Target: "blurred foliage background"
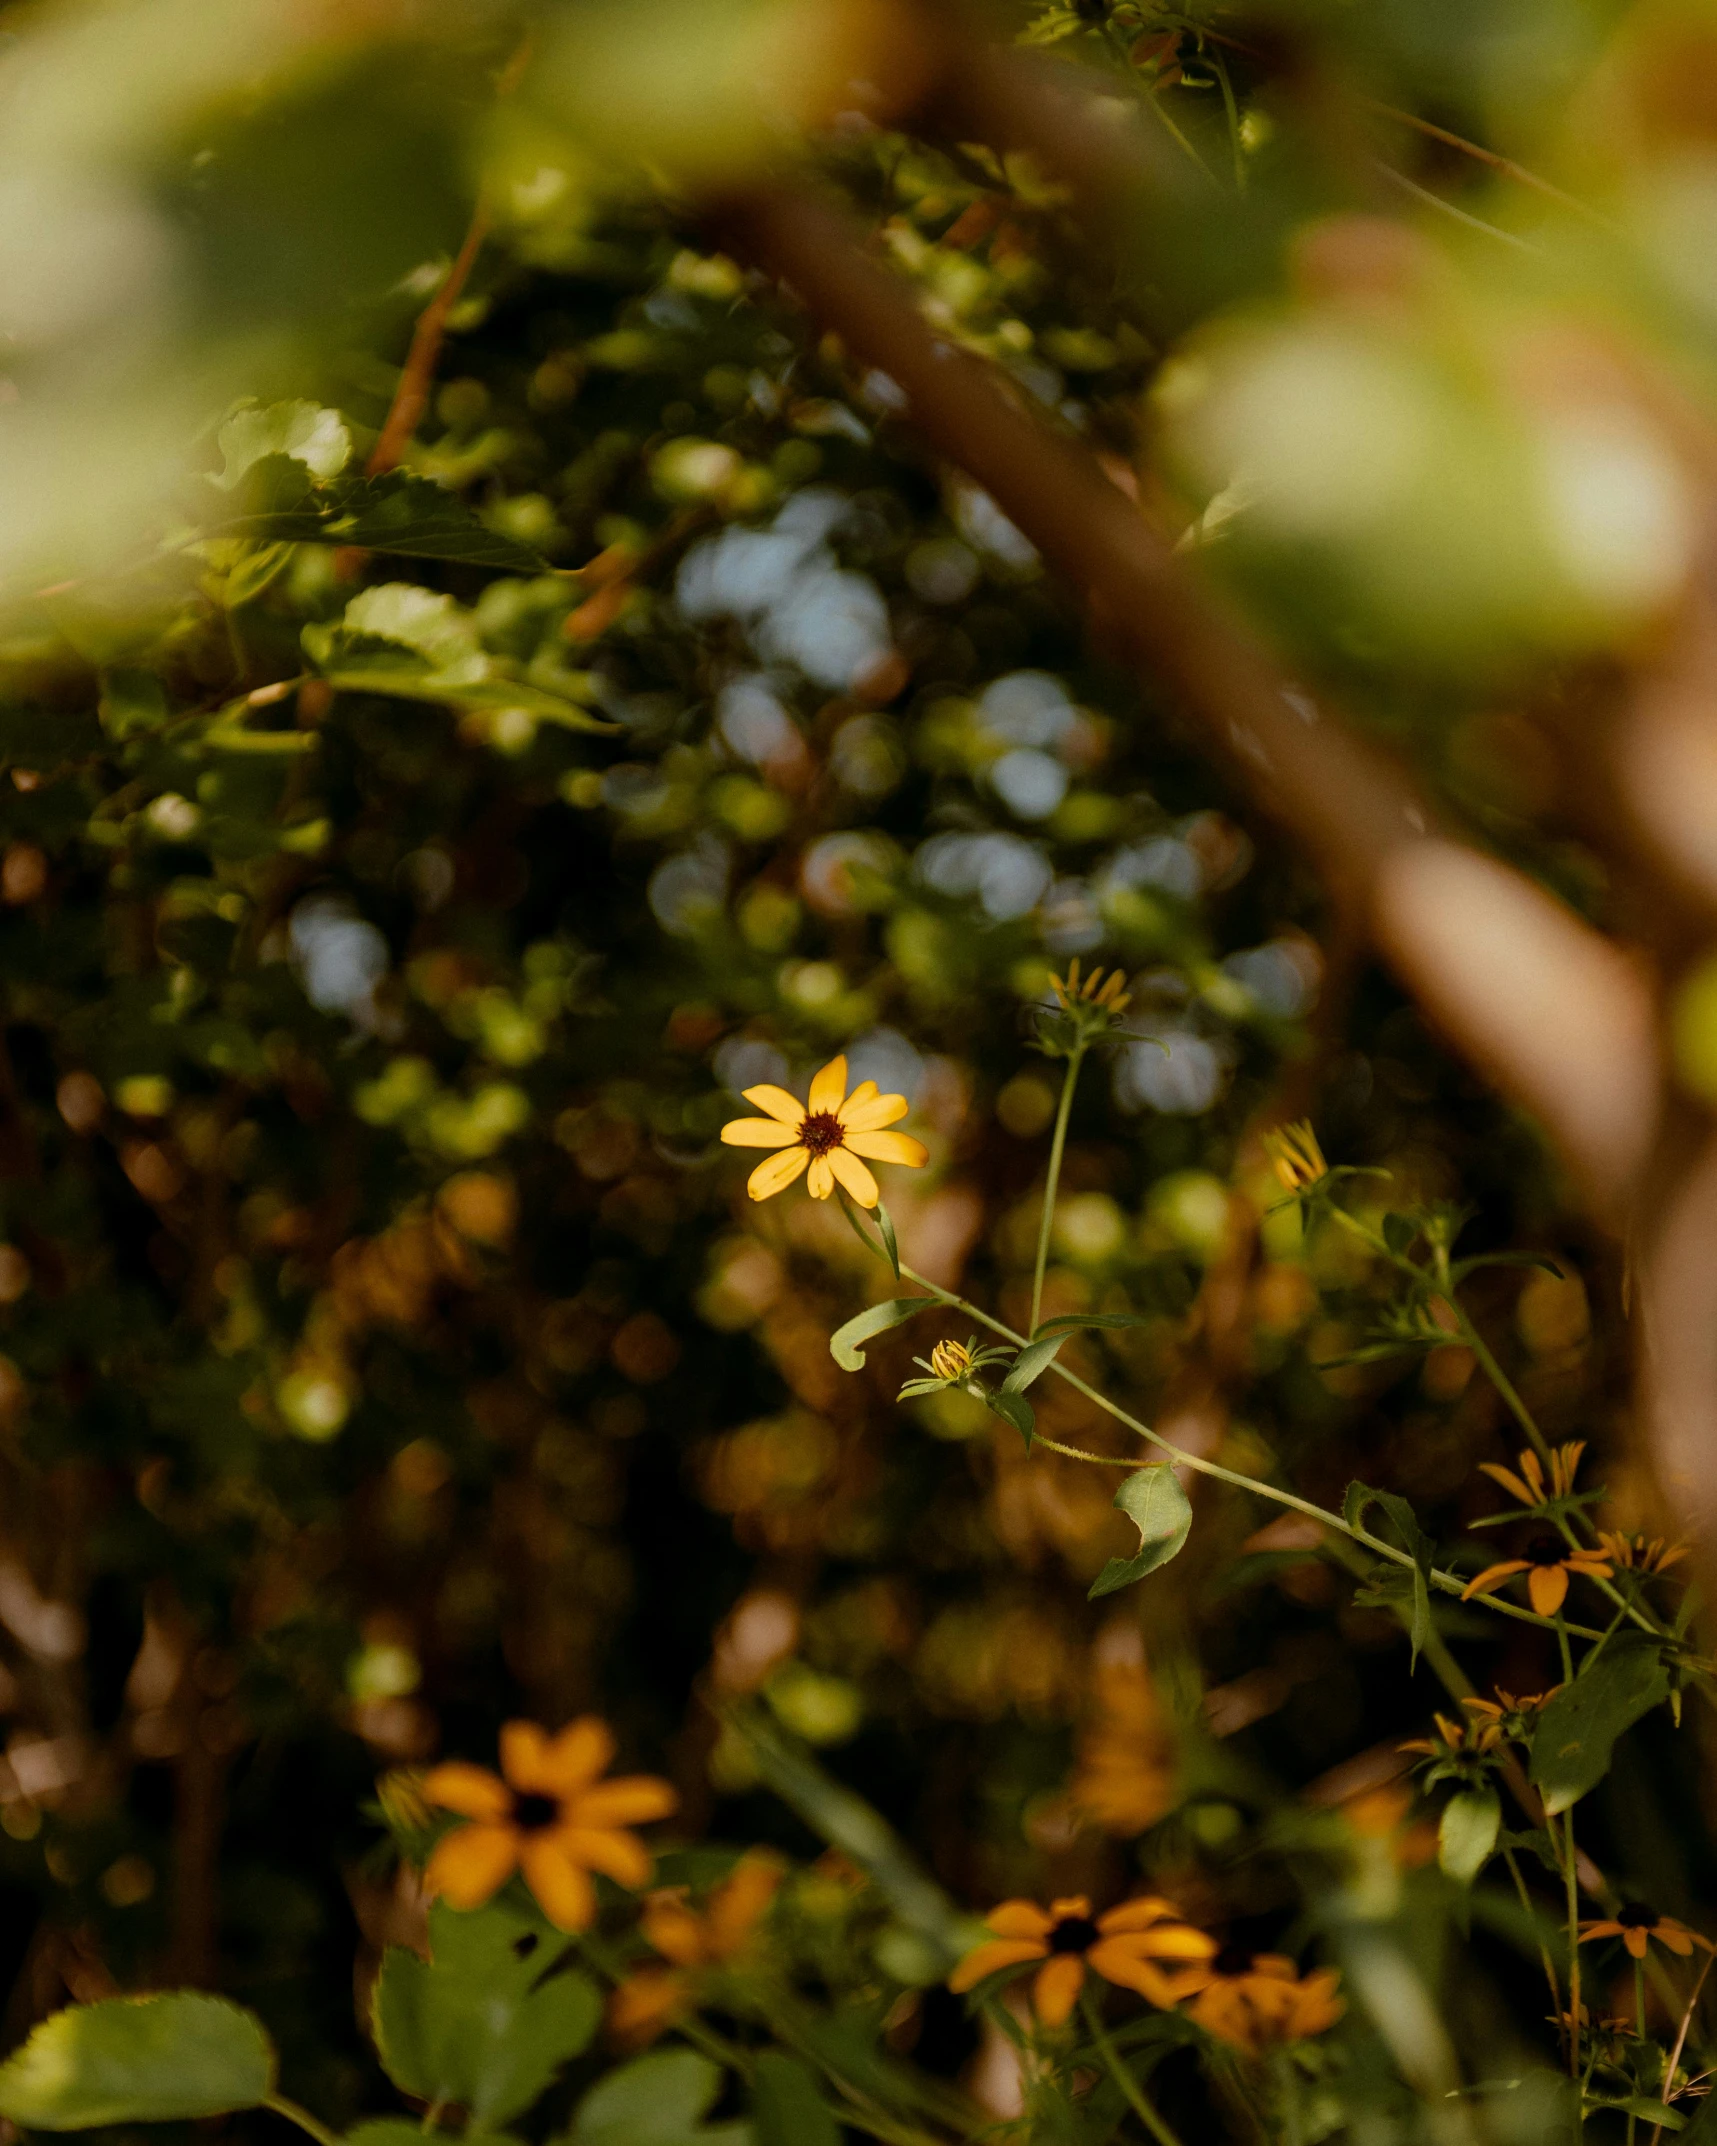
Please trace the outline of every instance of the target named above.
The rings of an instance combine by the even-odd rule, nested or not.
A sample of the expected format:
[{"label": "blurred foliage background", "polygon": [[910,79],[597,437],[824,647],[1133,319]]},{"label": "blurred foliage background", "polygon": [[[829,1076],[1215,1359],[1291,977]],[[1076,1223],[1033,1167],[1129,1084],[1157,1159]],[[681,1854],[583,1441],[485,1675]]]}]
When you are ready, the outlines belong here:
[{"label": "blurred foliage background", "polygon": [[[1354,724],[1402,753],[1438,809],[1585,919],[1628,939],[1641,910],[1601,837],[1616,801],[1567,742],[1665,642],[1698,567],[1717,300],[1717,29],[1706,7],[1561,1],[1004,6],[972,23],[898,1],[111,0],[0,16],[0,1717],[0,1972],[7,2043],[65,2000],[177,1980],[227,1988],[265,2015],[305,2098],[342,2123],[383,2104],[353,1994],[412,1916],[363,1807],[379,1771],[490,1749],[500,1720],[607,1713],[630,1760],[673,1777],[682,1837],[824,1851],[721,1718],[743,1696],[877,1807],[960,1904],[1150,1884],[1241,1931],[1327,1940],[1377,1999],[1331,2137],[1466,2137],[1400,2082],[1418,2033],[1490,2078],[1547,2040],[1532,1942],[1508,1898],[1459,1894],[1386,1810],[1380,1862],[1335,1807],[1396,1780],[1437,1693],[1309,1527],[1207,1484],[1173,1573],[1109,1602],[1085,1591],[1130,1540],[1107,1477],[1023,1445],[969,1396],[892,1401],[924,1325],[841,1374],[827,1335],[883,1286],[836,1211],[793,1195],[755,1210],[716,1135],[748,1085],[801,1083],[831,1055],[910,1099],[931,1167],[886,1189],[910,1260],[1023,1321],[1058,1071],[1032,1049],[1029,1013],[1073,955],[1128,971],[1132,1014],[1080,1092],[1055,1219],[1046,1310],[1142,1313],[1069,1358],[1186,1447],[1334,1506],[1351,1476],[1403,1493],[1446,1539],[1497,1504],[1476,1463],[1513,1457],[1514,1430],[1463,1348],[1344,1368],[1387,1292],[1374,1262],[1276,1200],[1258,1128],[1311,1112],[1330,1158],[1391,1171],[1390,1203],[1470,1206],[1468,1248],[1546,1247],[1562,1274],[1495,1269],[1470,1304],[1548,1436],[1594,1440],[1620,1526],[1658,1511],[1632,1409],[1621,1256],[1533,1125],[1441,1041],[1275,822],[909,407],[725,235],[747,188],[826,189],[943,337],[1086,453]],[[1711,1892],[1705,1715],[1648,1722],[1582,1820],[1594,1856],[1678,1914]],[[1086,146],[1132,159],[1101,216],[1064,172],[921,113],[954,37],[1086,69]],[[898,2052],[970,2081],[980,2044],[933,1956],[885,1917],[853,1956]],[[1480,1683],[1536,1692],[1558,1674],[1551,1635],[1451,1607],[1440,1627]],[[1678,1002],[1683,1098],[1717,1088],[1717,996]],[[1118,1454],[1122,1434],[1071,1394],[1042,1397],[1040,1428]]]}]

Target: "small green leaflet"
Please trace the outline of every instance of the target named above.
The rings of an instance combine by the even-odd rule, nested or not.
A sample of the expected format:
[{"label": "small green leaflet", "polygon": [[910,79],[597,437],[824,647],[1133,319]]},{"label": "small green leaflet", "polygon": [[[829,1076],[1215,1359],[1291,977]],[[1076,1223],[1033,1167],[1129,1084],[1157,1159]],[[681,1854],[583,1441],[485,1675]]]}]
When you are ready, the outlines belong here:
[{"label": "small green leaflet", "polygon": [[1136,1524],[1141,1536],[1141,1551],[1130,1560],[1110,1559],[1089,1591],[1088,1599],[1096,1599],[1134,1583],[1173,1558],[1187,1541],[1193,1513],[1186,1492],[1169,1463],[1157,1463],[1141,1468],[1123,1481],[1112,1502]]},{"label": "small green leaflet", "polygon": [[397,472],[380,477],[342,479],[321,489],[308,484],[303,466],[275,453],[263,457],[245,473],[248,510],[204,526],[204,535],[245,538],[260,543],[328,543],[392,555],[466,564],[505,573],[539,575],[549,570],[546,560],[532,548],[487,526],[453,494],[426,479]]},{"label": "small green leaflet", "polygon": [[1669,1695],[1669,1678],[1659,1642],[1646,1633],[1626,1628],[1616,1633],[1575,1677],[1543,1708],[1533,1735],[1530,1778],[1541,1791],[1547,1813],[1554,1815],[1567,1810],[1604,1777],[1616,1738]]},{"label": "small green leaflet", "polygon": [[[1609,2110],[1660,2125],[1667,2131],[1683,2131],[1688,2121],[1686,2115],[1666,2106],[1659,2101],[1642,2096],[1634,2096],[1619,2100],[1610,2100],[1594,2096],[1588,2099],[1588,2108]],[[1717,2136],[1717,2126],[1707,2126],[1703,2136]]]},{"label": "small green leaflet", "polygon": [[1020,1392],[1012,1391],[1005,1385],[995,1392],[986,1392],[983,1397],[990,1411],[1019,1431],[1029,1451],[1035,1437],[1035,1412]]},{"label": "small green leaflet", "polygon": [[1149,1322],[1136,1314],[1111,1314],[1077,1313],[1060,1315],[1043,1322],[1036,1328],[1033,1339],[1040,1340],[1053,1335],[1067,1336],[1080,1329],[1109,1330],[1144,1327]]},{"label": "small green leaflet", "polygon": [[1364,1524],[1371,1505],[1379,1506],[1399,1534],[1402,1546],[1411,1556],[1412,1606],[1408,1622],[1412,1665],[1416,1667],[1418,1655],[1430,1634],[1430,1611],[1428,1578],[1434,1559],[1434,1545],[1422,1531],[1410,1503],[1397,1494],[1379,1491],[1356,1481],[1349,1484],[1342,1514],[1349,1527],[1362,1537],[1369,1532]]},{"label": "small green leaflet", "polygon": [[0,2115],[37,2130],[70,2130],[112,2125],[201,2119],[257,2106],[275,2089],[275,2057],[269,2039],[255,2015],[223,1999],[194,1992],[176,1992],[140,1998],[118,1998],[68,2008],[43,2021],[0,2069]]},{"label": "small green leaflet", "polygon": [[582,2102],[565,2146],[751,2146],[756,2134],[747,2122],[706,2125],[702,2119],[721,2089],[722,2071],[714,2061],[693,2050],[673,2049],[640,2057],[603,2077]]},{"label": "small green leaflet", "polygon": [[1438,1860],[1443,1872],[1463,1884],[1471,1884],[1495,1849],[1501,1820],[1500,1798],[1492,1787],[1458,1790],[1444,1807],[1438,1829]]},{"label": "small green leaflet", "polygon": [[861,1345],[938,1304],[938,1299],[926,1296],[909,1299],[892,1299],[872,1306],[839,1328],[830,1338],[830,1353],[843,1370],[854,1372],[864,1369],[865,1359]]},{"label": "small green leaflet", "polygon": [[1028,1344],[1015,1359],[1003,1383],[1003,1392],[1020,1394],[1031,1385],[1052,1362],[1068,1337],[1064,1334],[1050,1338],[1041,1338]]},{"label": "small green leaflet", "polygon": [[[894,1226],[885,1205],[879,1200],[874,1211],[882,1241],[879,1255],[887,1258],[897,1281],[900,1277],[899,1250]],[[872,1254],[879,1254],[879,1246],[861,1221],[850,1196],[844,1187],[837,1185],[836,1192],[843,1213],[854,1233]]]}]

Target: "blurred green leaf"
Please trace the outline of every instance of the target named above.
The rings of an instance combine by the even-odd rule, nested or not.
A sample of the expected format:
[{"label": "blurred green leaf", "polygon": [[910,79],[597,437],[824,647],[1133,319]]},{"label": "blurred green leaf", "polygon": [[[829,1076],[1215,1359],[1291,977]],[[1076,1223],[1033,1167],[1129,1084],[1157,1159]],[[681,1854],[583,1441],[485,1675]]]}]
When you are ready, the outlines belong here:
[{"label": "blurred green leaf", "polygon": [[1125,1479],[1112,1502],[1138,1526],[1142,1549],[1129,1560],[1110,1559],[1087,1593],[1094,1600],[1131,1584],[1171,1560],[1182,1549],[1190,1531],[1192,1511],[1189,1499],[1170,1463],[1148,1464]]},{"label": "blurred green leaf", "polygon": [[44,2021],[0,2069],[0,2114],[29,2128],[67,2131],[116,2124],[194,2120],[259,2106],[274,2089],[275,2061],[272,2045],[255,2015],[223,1999],[190,1991],[111,2000],[67,2008]]},{"label": "blurred green leaf", "polygon": [[722,2067],[696,2051],[675,2048],[638,2058],[606,2076],[581,2102],[569,2138],[573,2146],[750,2146],[755,2135],[749,2122],[739,2121],[710,2125],[702,2120],[722,2088]]},{"label": "blurred green leaf", "polygon": [[753,2106],[758,2146],[841,2146],[841,2128],[821,2097],[814,2074],[798,2058],[771,2049],[759,2055],[753,2089]]},{"label": "blurred green leaf", "polygon": [[936,1308],[939,1300],[931,1297],[888,1300],[870,1307],[835,1331],[829,1342],[830,1353],[843,1370],[854,1372],[863,1369],[865,1361],[861,1345],[927,1310]]},{"label": "blurred green leaf", "polygon": [[1572,1681],[1559,1690],[1538,1716],[1532,1743],[1530,1778],[1542,1792],[1546,1811],[1554,1816],[1568,1809],[1598,1783],[1608,1768],[1615,1739],[1669,1695],[1669,1678],[1660,1643],[1644,1632],[1625,1628],[1614,1634]]},{"label": "blurred green leaf", "polygon": [[1438,1862],[1444,1872],[1464,1885],[1472,1882],[1495,1849],[1501,1820],[1501,1802],[1494,1788],[1487,1787],[1457,1790],[1445,1805],[1438,1825]]},{"label": "blurred green leaf", "polygon": [[1350,1527],[1362,1534],[1369,1532],[1365,1524],[1372,1505],[1379,1507],[1394,1527],[1402,1547],[1412,1556],[1409,1628],[1411,1655],[1414,1665],[1431,1629],[1428,1576],[1434,1562],[1434,1545],[1421,1528],[1411,1503],[1397,1494],[1379,1491],[1356,1481],[1349,1484],[1344,1500],[1343,1515]]}]

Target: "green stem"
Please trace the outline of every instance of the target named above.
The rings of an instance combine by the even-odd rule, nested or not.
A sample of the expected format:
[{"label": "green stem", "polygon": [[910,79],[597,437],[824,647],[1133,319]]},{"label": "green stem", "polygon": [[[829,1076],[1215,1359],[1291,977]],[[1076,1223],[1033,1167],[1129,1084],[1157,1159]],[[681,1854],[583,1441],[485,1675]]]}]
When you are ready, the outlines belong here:
[{"label": "green stem", "polygon": [[1502,1853],[1524,1912],[1538,1937],[1540,1956],[1551,1998],[1553,2017],[1561,2012],[1559,1984],[1550,1951],[1539,1929],[1538,1916],[1526,1886],[1513,1848],[1503,1848]]},{"label": "green stem", "polygon": [[[1645,1976],[1643,1959],[1634,1962],[1634,1973],[1636,2008],[1636,2032],[1638,2040],[1643,2044],[1646,2036],[1645,2017]],[[1635,2146],[1636,2132],[1636,2112],[1629,2110],[1627,2128],[1627,2146]]]},{"label": "green stem", "polygon": [[1088,1993],[1081,1997],[1081,2007],[1094,2042],[1116,2084],[1132,2109],[1159,2146],[1181,2146],[1178,2137],[1161,2116],[1124,2064],[1103,2027],[1096,2007]]},{"label": "green stem", "polygon": [[1075,1044],[1069,1055],[1053,1131],[1036,1253],[1030,1320],[1030,1334],[1035,1337],[1040,1322],[1042,1298],[1059,1181],[1072,1102],[1084,1052],[1083,1044]]},{"label": "green stem", "polygon": [[[1581,2002],[1581,1977],[1579,1952],[1577,1855],[1571,1809],[1564,1814],[1565,1878],[1570,1973],[1569,2042],[1570,2077],[1579,2082],[1579,2018]],[[1553,1830],[1553,1820],[1546,1821]]]},{"label": "green stem", "polygon": [[265,2097],[261,2105],[299,2127],[320,2146],[339,2146],[339,2136],[319,2121],[297,2103],[278,2093],[272,2093]]},{"label": "green stem", "polygon": [[[1342,1516],[1276,1486],[1229,1469],[1178,1447],[1124,1410],[1057,1360],[1048,1368],[1119,1423],[1182,1466],[1311,1517],[1390,1562],[1409,1568],[1415,1563],[1410,1554],[1348,1523]],[[959,1310],[1018,1349],[1028,1345],[1024,1336],[966,1299],[938,1285],[903,1263],[899,1273],[927,1290],[935,1300]],[[1552,1620],[1490,1594],[1472,1599],[1497,1614],[1548,1629]],[[1465,1593],[1460,1578],[1434,1567],[1427,1576],[1429,1586],[1458,1598]],[[1565,1629],[1578,1636],[1595,1640],[1603,1636],[1598,1629],[1570,1622]],[[1057,1447],[1075,1457],[1104,1465],[1103,1457]]]}]

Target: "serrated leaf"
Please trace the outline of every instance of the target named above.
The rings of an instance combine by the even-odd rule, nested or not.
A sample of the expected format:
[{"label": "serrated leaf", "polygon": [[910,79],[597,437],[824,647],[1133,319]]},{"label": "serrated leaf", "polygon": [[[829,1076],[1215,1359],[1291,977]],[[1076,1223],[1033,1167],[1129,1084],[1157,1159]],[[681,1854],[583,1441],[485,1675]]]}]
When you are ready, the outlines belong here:
[{"label": "serrated leaf", "polygon": [[1052,1335],[1066,1336],[1080,1329],[1108,1330],[1144,1327],[1150,1322],[1136,1314],[1105,1314],[1077,1313],[1057,1316],[1041,1323],[1035,1330],[1032,1340],[1041,1340]]},{"label": "serrated leaf", "polygon": [[1016,1357],[1003,1382],[1002,1392],[1019,1393],[1027,1389],[1053,1361],[1068,1336],[1062,1335],[1051,1338],[1041,1338],[1028,1344]]},{"label": "serrated leaf", "polygon": [[323,542],[391,555],[465,564],[504,573],[539,575],[550,569],[540,553],[480,521],[456,496],[424,478],[397,472],[373,479],[358,478],[317,491],[271,464],[282,460],[278,455],[262,459],[247,474],[245,498],[249,511],[207,527],[212,534],[245,537],[261,542]]},{"label": "serrated leaf", "polygon": [[564,2064],[586,2047],[600,2019],[600,1998],[588,1978],[576,1973],[543,1974],[552,1959],[535,1924],[498,1905],[465,1914],[438,1903],[430,1910],[431,1961],[396,1946],[386,1952],[373,2003],[373,2023],[382,2064],[397,2087],[425,2101],[463,2104],[481,2129],[529,2109]]},{"label": "serrated leaf", "polygon": [[105,2125],[201,2119],[260,2105],[275,2088],[275,2053],[256,2015],[224,1999],[191,1991],[75,2005],[44,2020],[0,2069],[0,2116],[42,2131],[82,2129]]},{"label": "serrated leaf", "polygon": [[1010,1391],[1005,1387],[994,1392],[986,1392],[983,1397],[990,1411],[1019,1431],[1029,1452],[1035,1437],[1035,1411],[1020,1393]]},{"label": "serrated leaf", "polygon": [[937,1305],[939,1300],[931,1296],[908,1299],[891,1299],[872,1306],[836,1330],[829,1341],[830,1353],[843,1370],[856,1372],[864,1368],[865,1359],[861,1345]]},{"label": "serrated leaf", "polygon": [[1112,1502],[1136,1524],[1141,1536],[1141,1551],[1130,1560],[1110,1559],[1087,1593],[1094,1600],[1133,1583],[1172,1559],[1184,1545],[1190,1531],[1192,1512],[1188,1496],[1170,1464],[1157,1462],[1140,1469],[1124,1480]]},{"label": "serrated leaf", "polygon": [[351,436],[338,411],[303,400],[242,408],[229,416],[219,429],[216,442],[224,457],[223,471],[208,481],[229,492],[260,462],[269,457],[283,457],[302,465],[311,476],[323,481],[334,478],[345,466],[351,455]]},{"label": "serrated leaf", "polygon": [[1541,1791],[1547,1813],[1555,1815],[1565,1811],[1597,1784],[1608,1768],[1615,1740],[1669,1694],[1669,1679],[1660,1644],[1646,1633],[1627,1629],[1616,1633],[1572,1682],[1555,1694],[1536,1719],[1529,1777]]},{"label": "serrated leaf", "polygon": [[696,2051],[676,2048],[638,2058],[603,2077],[581,2103],[569,2137],[572,2146],[750,2146],[755,2135],[749,2122],[733,2122],[710,2126],[701,2121],[720,2091],[723,2075],[719,2065]]},{"label": "serrated leaf", "polygon": [[842,2130],[822,2099],[813,2072],[801,2061],[778,2050],[767,2050],[758,2057],[753,2088],[753,2106],[758,2146],[841,2146]]},{"label": "serrated leaf", "polygon": [[1443,1808],[1438,1831],[1438,1860],[1443,1872],[1463,1884],[1471,1884],[1496,1847],[1501,1817],[1501,1802],[1494,1788],[1485,1787],[1457,1791]]}]

